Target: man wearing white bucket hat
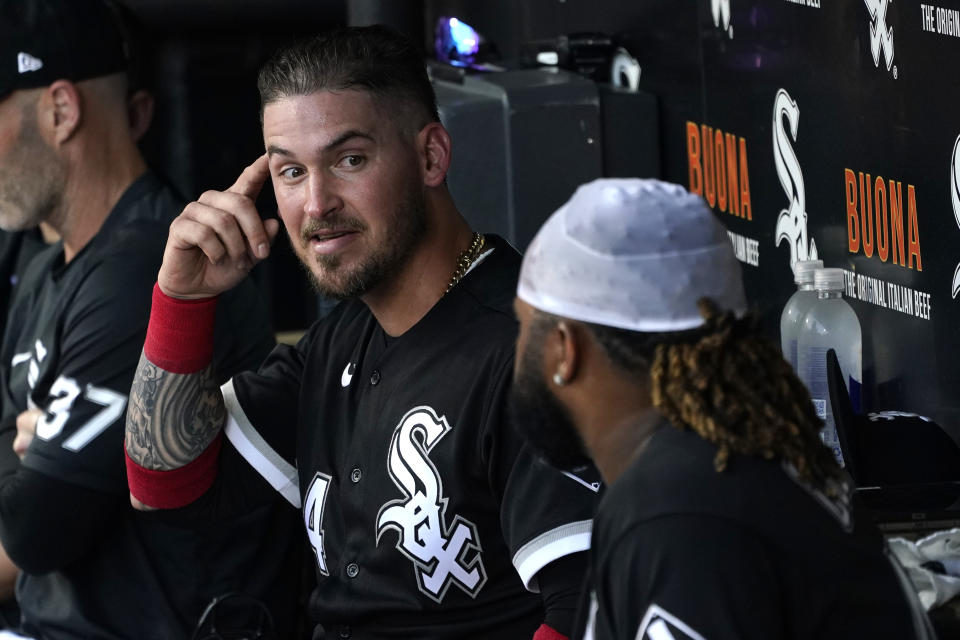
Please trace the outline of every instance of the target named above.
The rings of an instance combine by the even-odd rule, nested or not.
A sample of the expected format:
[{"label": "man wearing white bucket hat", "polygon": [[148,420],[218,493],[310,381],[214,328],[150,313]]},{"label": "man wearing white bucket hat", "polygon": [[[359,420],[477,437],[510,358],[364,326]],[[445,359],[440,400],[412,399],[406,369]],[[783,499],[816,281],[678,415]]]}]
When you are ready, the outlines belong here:
[{"label": "man wearing white bucket hat", "polygon": [[876,530],[851,503],[849,483],[817,436],[820,426],[806,391],[772,343],[761,337],[746,307],[740,271],[724,228],[702,201],[678,186],[653,180],[597,180],[584,186],[542,226],[523,260],[515,306],[521,323],[512,406],[528,440],[555,466],[572,469],[592,458],[609,487],[596,516],[591,549],[590,595],[581,609],[582,637],[645,639],[934,637],[924,616]]}]

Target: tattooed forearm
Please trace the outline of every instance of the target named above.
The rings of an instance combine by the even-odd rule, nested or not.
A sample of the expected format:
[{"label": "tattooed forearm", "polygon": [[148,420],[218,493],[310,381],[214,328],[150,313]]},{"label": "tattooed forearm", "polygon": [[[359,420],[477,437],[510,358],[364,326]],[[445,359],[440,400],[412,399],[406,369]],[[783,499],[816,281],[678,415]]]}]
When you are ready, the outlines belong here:
[{"label": "tattooed forearm", "polygon": [[129,456],[142,467],[157,470],[169,470],[183,467],[199,456],[214,438],[224,423],[226,412],[218,385],[214,381],[210,366],[195,374],[174,374],[159,368],[142,355],[132,385],[126,420],[126,446]]}]

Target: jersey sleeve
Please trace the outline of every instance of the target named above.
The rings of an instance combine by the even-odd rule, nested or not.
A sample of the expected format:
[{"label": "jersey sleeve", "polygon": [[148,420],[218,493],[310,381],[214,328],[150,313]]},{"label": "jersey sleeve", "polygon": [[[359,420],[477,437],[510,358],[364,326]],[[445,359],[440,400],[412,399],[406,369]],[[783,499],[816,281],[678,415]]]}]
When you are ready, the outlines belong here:
[{"label": "jersey sleeve", "polygon": [[309,339],[309,334],[295,347],[283,344],[276,346],[258,371],[238,374],[221,387],[228,416],[224,431],[232,449],[265,481],[295,507],[300,508],[298,473],[295,465],[298,410],[305,349]]},{"label": "jersey sleeve", "polygon": [[124,418],[128,394],[145,335],[150,305],[152,275],[141,266],[111,261],[97,266],[80,285],[60,330],[63,337],[59,344],[45,347],[58,349],[60,353],[48,353],[38,345],[37,356],[55,359],[55,369],[46,375],[52,381],[43,393],[37,388],[31,395],[30,402],[44,412],[37,424],[36,433],[22,462],[24,466],[67,482],[100,491],[123,494],[127,492],[123,458]]},{"label": "jersey sleeve", "polygon": [[595,599],[584,638],[655,640],[661,638],[701,640],[769,640],[783,637],[783,619],[775,573],[762,544],[753,534],[736,524],[717,517],[671,515],[659,517],[632,528],[607,546],[599,530],[593,551],[595,560],[592,579]]},{"label": "jersey sleeve", "polygon": [[486,451],[491,482],[500,500],[500,520],[504,538],[511,550],[513,564],[527,589],[539,592],[536,576],[540,569],[556,559],[589,549],[593,514],[601,488],[600,476],[592,468],[577,474],[560,472],[539,458],[510,423],[506,407],[507,393],[512,377],[512,359],[501,370],[493,401],[487,405],[492,408],[486,434]]},{"label": "jersey sleeve", "polygon": [[0,475],[0,544],[18,568],[29,573],[38,574],[60,569],[76,561],[102,541],[128,504],[122,497],[98,492],[20,466],[13,472]]}]

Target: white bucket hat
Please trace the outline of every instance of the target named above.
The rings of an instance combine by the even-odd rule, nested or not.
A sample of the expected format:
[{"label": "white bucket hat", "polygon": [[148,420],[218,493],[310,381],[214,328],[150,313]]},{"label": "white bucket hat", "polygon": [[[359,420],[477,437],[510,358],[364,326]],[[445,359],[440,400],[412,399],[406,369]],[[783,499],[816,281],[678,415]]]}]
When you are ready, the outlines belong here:
[{"label": "white bucket hat", "polygon": [[571,199],[551,216],[533,239],[523,259],[517,291],[518,297],[536,308],[563,317],[601,325],[643,332],[670,332],[696,328],[704,323],[697,306],[698,299],[708,297],[722,310],[734,311],[738,317],[747,311],[741,271],[724,226],[702,200],[677,185],[651,179],[599,179],[579,187]]}]

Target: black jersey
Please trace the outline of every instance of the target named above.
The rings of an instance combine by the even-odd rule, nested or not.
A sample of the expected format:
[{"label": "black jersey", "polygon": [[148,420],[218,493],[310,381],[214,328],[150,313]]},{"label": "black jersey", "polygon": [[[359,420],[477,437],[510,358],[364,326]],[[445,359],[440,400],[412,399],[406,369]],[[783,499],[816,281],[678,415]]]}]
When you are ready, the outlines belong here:
[{"label": "black jersey", "polygon": [[0,230],[0,336],[2,336],[13,292],[19,280],[32,258],[46,246],[38,228],[29,230],[12,232]]},{"label": "black jersey", "polygon": [[885,638],[926,638],[925,616],[896,567],[878,531],[851,506],[848,492],[835,502],[802,486],[789,471],[772,461],[734,456],[723,473],[714,471],[715,447],[692,432],[665,426],[657,431],[624,475],[609,488],[598,509],[591,552],[591,594],[587,595],[580,615],[587,620],[584,638],[603,640],[741,640]]},{"label": "black jersey", "polygon": [[[297,520],[272,513],[277,505],[265,500],[240,519],[218,526],[164,522],[130,509],[123,454],[124,420],[127,398],[146,332],[152,289],[161,261],[169,224],[183,204],[149,172],[129,186],[94,238],[67,264],[60,243],[39,254],[24,275],[13,303],[2,352],[2,426],[9,435],[18,414],[34,406],[44,410],[21,466],[7,449],[0,461],[0,529],[5,547],[24,570],[16,588],[25,632],[40,638],[187,638],[204,608],[213,597],[234,589],[262,597],[276,591],[293,605],[295,574],[289,588],[277,573],[292,538],[299,539]],[[219,371],[230,373],[256,366],[273,345],[267,312],[250,281],[222,301],[218,314],[216,361]],[[36,504],[22,504],[40,491]],[[54,519],[54,528],[39,524]]]},{"label": "black jersey", "polygon": [[366,306],[357,300],[343,303],[310,330],[296,347],[279,346],[256,374],[240,374],[223,388],[230,416],[225,432],[231,443],[272,486],[301,510],[319,582],[311,599],[311,613],[331,637],[378,638],[530,638],[543,619],[543,608],[535,592],[537,571],[555,559],[588,549],[592,512],[599,484],[593,480],[559,473],[535,458],[505,418],[505,396],[511,377],[517,325],[511,309],[520,257],[501,239],[488,237],[492,250],[412,328],[397,338],[387,336]]}]

